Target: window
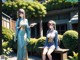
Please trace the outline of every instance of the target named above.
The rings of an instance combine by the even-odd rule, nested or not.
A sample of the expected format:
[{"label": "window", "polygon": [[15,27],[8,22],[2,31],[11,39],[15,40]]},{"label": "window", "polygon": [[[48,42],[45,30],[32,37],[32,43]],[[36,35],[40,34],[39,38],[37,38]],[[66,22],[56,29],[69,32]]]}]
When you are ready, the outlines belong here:
[{"label": "window", "polygon": [[53,18],[55,20],[60,20],[69,19],[70,18],[70,14],[68,13],[64,13],[66,14],[62,14],[54,15]]},{"label": "window", "polygon": [[70,17],[71,16],[67,13],[63,14],[61,14],[59,15],[59,19],[69,19]]},{"label": "window", "polygon": [[72,29],[78,31],[78,24],[76,23],[74,24],[72,24]]},{"label": "window", "polygon": [[67,24],[60,24],[56,25],[56,30],[58,30],[58,34],[63,34],[67,29]]}]

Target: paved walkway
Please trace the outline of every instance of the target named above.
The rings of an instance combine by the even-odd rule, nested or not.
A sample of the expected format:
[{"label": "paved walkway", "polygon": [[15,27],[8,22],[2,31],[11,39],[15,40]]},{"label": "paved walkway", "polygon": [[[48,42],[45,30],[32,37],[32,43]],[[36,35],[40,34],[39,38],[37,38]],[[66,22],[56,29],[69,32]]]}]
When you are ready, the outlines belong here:
[{"label": "paved walkway", "polygon": [[[17,54],[12,53],[11,55],[10,53],[10,58],[7,60],[17,60]],[[30,56],[29,55],[28,60],[41,60],[41,58],[39,57],[34,56]]]},{"label": "paved walkway", "polygon": [[[42,59],[37,57],[31,56],[30,55],[28,60],[40,60]],[[9,58],[8,60],[17,60],[17,57],[11,57],[13,58]]]},{"label": "paved walkway", "polygon": [[[8,60],[17,60],[17,54],[15,53],[11,53],[9,56]],[[41,60],[41,58],[36,56],[28,56],[28,60]],[[0,60],[4,60],[4,58],[1,58],[1,55],[0,58]]]}]

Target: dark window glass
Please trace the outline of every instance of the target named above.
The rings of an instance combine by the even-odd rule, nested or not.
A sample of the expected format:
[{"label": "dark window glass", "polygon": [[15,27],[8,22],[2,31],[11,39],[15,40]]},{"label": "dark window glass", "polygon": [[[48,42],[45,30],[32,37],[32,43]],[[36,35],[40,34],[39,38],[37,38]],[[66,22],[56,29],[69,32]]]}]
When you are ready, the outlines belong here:
[{"label": "dark window glass", "polygon": [[58,24],[56,27],[57,31],[58,29],[58,34],[63,34],[67,29],[67,24]]}]

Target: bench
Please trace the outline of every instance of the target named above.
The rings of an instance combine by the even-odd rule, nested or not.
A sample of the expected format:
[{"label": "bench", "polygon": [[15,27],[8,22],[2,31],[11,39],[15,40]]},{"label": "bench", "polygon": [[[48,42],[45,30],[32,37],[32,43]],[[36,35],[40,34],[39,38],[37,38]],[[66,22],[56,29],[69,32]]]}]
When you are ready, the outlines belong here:
[{"label": "bench", "polygon": [[[69,49],[61,49],[59,50],[54,50],[54,53],[59,53],[61,57],[60,60],[64,60],[67,59],[67,51],[68,53]],[[43,47],[37,47],[42,50],[43,50]],[[52,52],[52,54],[53,54],[53,53]]]}]

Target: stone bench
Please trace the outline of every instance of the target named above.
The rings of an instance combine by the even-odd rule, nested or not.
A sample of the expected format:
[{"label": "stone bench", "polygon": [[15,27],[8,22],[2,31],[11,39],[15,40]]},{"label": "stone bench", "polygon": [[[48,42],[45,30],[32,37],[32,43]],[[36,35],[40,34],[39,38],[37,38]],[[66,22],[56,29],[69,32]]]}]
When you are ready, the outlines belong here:
[{"label": "stone bench", "polygon": [[[55,50],[54,53],[59,53],[61,57],[60,60],[64,60],[67,59],[67,51],[68,53],[69,49],[61,49],[59,50]],[[38,48],[43,50],[43,47],[38,47]],[[53,54],[53,53],[52,52],[52,54]]]}]

